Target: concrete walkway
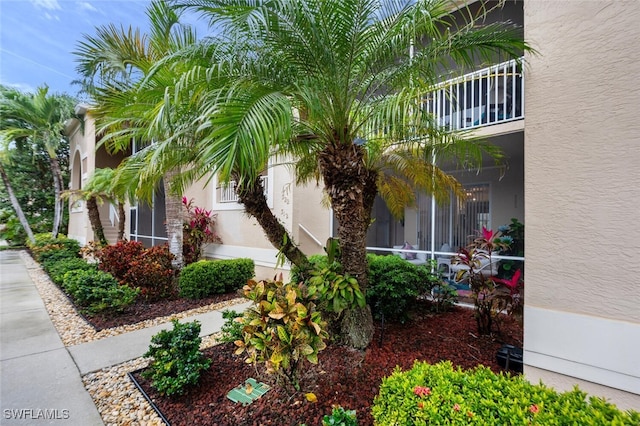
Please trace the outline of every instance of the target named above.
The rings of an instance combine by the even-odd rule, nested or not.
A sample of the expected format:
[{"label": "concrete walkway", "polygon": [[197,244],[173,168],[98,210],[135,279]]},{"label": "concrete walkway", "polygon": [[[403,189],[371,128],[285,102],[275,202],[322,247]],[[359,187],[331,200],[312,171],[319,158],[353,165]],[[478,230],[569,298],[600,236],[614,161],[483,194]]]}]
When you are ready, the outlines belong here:
[{"label": "concrete walkway", "polygon": [[[104,425],[90,395],[84,388],[81,378],[84,374],[140,357],[147,351],[151,337],[161,329],[172,328],[168,323],[70,347],[64,346],[54,326],[18,252],[0,250],[0,425],[41,425],[56,424],[79,425]],[[199,320],[201,324],[201,335],[208,335],[219,331],[224,322],[221,312],[213,311],[181,320],[185,322]],[[236,305],[232,308],[241,312],[248,304]]]}]

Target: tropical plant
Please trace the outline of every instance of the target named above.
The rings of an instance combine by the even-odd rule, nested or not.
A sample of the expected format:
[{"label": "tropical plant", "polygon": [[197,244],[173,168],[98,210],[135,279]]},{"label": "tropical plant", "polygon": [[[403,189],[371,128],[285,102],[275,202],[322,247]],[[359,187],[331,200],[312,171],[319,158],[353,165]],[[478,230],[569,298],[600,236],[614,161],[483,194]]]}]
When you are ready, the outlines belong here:
[{"label": "tropical plant", "polygon": [[[273,147],[296,160],[297,178],[302,181],[321,177],[339,226],[338,235],[342,249],[341,260],[345,273],[357,279],[363,292],[367,289],[366,233],[375,196],[379,192],[403,206],[412,201],[409,189],[418,188],[437,196],[461,189],[456,181],[433,165],[433,158],[452,158],[463,164],[478,164],[484,145],[470,142],[435,127],[430,116],[419,107],[419,99],[441,79],[444,66],[476,67],[480,61],[493,62],[501,55],[516,58],[527,48],[518,29],[504,24],[476,25],[482,19],[463,7],[457,18],[452,15],[450,1],[383,2],[368,0],[297,1],[176,0],[176,7],[200,11],[220,32],[221,36],[207,40],[211,49],[227,54],[207,66],[196,68],[182,77],[185,90],[203,95],[195,98],[202,134],[199,161],[216,165],[223,179],[232,177],[246,152],[267,152]],[[373,333],[372,319],[368,308],[354,308],[343,317],[343,335],[353,347],[367,347]],[[396,173],[396,178],[384,179],[386,171]],[[283,238],[268,238],[279,245]],[[206,74],[207,90],[201,85]],[[265,228],[268,237],[272,230]]]},{"label": "tropical plant", "polygon": [[52,236],[57,236],[63,221],[63,202],[61,195],[66,185],[63,171],[58,156],[58,149],[64,139],[64,125],[66,120],[75,116],[74,110],[75,100],[67,95],[49,94],[48,88],[45,84],[33,94],[23,94],[11,89],[2,87],[0,99],[0,134],[3,139],[10,142],[22,139],[29,139],[32,144],[42,142],[47,152],[49,165],[53,179],[54,205],[54,214],[52,228]]},{"label": "tropical plant", "polygon": [[492,268],[485,265],[492,265],[492,257],[495,253],[508,247],[506,243],[502,241],[500,232],[494,232],[483,227],[482,232],[465,248],[461,248],[453,259],[451,264],[459,264],[465,266],[456,275],[456,282],[464,281],[469,282],[475,307],[475,316],[479,333],[485,335],[491,334],[494,323],[498,320],[501,313],[511,309],[515,311],[520,303],[521,284],[519,271],[511,280],[498,279],[491,275]]},{"label": "tropical plant", "polygon": [[238,347],[236,354],[247,353],[246,363],[264,364],[267,373],[276,374],[279,379],[284,379],[285,383],[293,385],[296,390],[300,390],[298,372],[298,368],[305,360],[312,363],[318,363],[318,353],[326,347],[325,340],[329,337],[326,331],[326,324],[311,297],[309,297],[303,284],[285,283],[281,281],[257,281],[250,280],[243,289],[244,296],[255,303],[244,312],[241,322],[243,337],[235,342]]},{"label": "tropical plant", "polygon": [[183,196],[182,203],[186,211],[186,216],[183,223],[183,256],[184,264],[188,265],[199,260],[201,255],[202,245],[206,243],[222,243],[221,239],[215,230],[215,223],[217,214],[212,214],[210,210],[193,206],[193,200],[188,200]]}]

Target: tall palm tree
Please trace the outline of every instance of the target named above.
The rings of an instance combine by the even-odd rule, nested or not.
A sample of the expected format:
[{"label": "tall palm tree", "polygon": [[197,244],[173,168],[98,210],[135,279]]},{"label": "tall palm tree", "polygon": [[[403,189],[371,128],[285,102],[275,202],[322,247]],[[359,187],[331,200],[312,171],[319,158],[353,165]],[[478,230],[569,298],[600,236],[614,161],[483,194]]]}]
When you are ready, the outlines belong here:
[{"label": "tall palm tree", "polygon": [[[93,96],[96,106],[93,111],[97,121],[96,131],[105,134],[101,141],[113,152],[129,148],[133,140],[155,143],[169,139],[183,123],[188,111],[177,108],[165,112],[165,121],[150,122],[149,115],[158,100],[171,95],[171,89],[175,84],[180,71],[180,64],[161,62],[164,58],[196,42],[196,35],[193,29],[180,23],[180,15],[168,7],[164,1],[153,1],[147,10],[150,27],[150,34],[143,34],[138,30],[110,25],[97,28],[95,37],[86,36],[75,53],[79,59],[78,70],[84,78],[85,86]],[[182,230],[183,225],[181,195],[171,186],[172,176],[180,171],[165,169],[162,180],[165,190],[166,225],[170,251],[174,256],[174,266],[182,267]],[[156,187],[158,180],[143,179],[138,190],[139,195],[149,195]]]},{"label": "tall palm tree", "polygon": [[14,192],[1,160],[0,161],[0,177],[7,192],[9,196],[11,204],[29,240],[33,244],[35,244],[35,238],[32,230],[28,221]]},{"label": "tall palm tree", "polygon": [[[392,1],[362,0],[174,0],[174,6],[201,12],[215,28],[221,28],[225,41],[237,42],[236,60],[211,65],[212,79],[227,72],[227,85],[210,90],[210,96],[201,108],[203,121],[214,130],[202,139],[204,160],[223,165],[228,172],[231,162],[223,149],[233,142],[244,144],[233,149],[240,151],[260,139],[267,140],[279,149],[308,160],[299,169],[310,171],[317,168],[337,220],[342,264],[345,272],[357,278],[363,292],[367,288],[366,236],[373,200],[380,186],[380,169],[370,154],[386,152],[399,142],[404,142],[425,158],[448,149],[463,153],[463,140],[451,143],[436,136],[419,108],[420,99],[455,64],[462,70],[508,58],[518,58],[527,47],[518,28],[502,23],[479,25],[484,14],[477,16],[463,8],[458,19],[452,18],[453,2],[441,0]],[[345,341],[353,347],[366,347],[374,333],[369,309],[353,309],[345,317],[342,330]],[[439,191],[433,184],[447,181],[434,178],[427,187],[430,192]],[[371,150],[374,143],[384,144]],[[288,130],[282,123],[291,123]]]},{"label": "tall palm tree", "polygon": [[75,100],[67,95],[49,94],[47,85],[37,89],[34,94],[24,95],[12,89],[2,87],[2,94],[0,98],[0,115],[2,119],[0,134],[7,140],[15,140],[21,138],[29,138],[33,140],[42,140],[49,156],[49,163],[53,178],[53,188],[55,197],[54,216],[52,234],[56,238],[62,223],[63,203],[61,196],[65,186],[57,151],[64,136],[64,124],[66,120],[75,116],[74,110]]},{"label": "tall palm tree", "polygon": [[[210,65],[212,58],[221,58],[226,52],[216,50],[222,46],[195,45],[195,35],[187,29],[180,33],[171,31],[179,22],[179,16],[161,1],[151,3],[149,10],[151,33],[148,37],[136,31],[105,27],[98,29],[98,35],[82,42],[78,51],[81,73],[91,79],[99,76],[103,81],[90,84],[96,105],[94,114],[99,121],[97,129],[104,134],[102,141],[112,150],[128,149],[131,139],[155,141],[123,161],[116,175],[116,182],[142,199],[149,199],[158,179],[164,178],[166,193],[176,194],[195,181],[204,177],[210,178],[219,171],[223,183],[236,179],[240,201],[250,215],[254,216],[265,229],[270,229],[270,241],[291,261],[303,270],[308,266],[307,258],[297,247],[282,225],[268,207],[260,178],[261,172],[268,166],[270,141],[262,140],[253,144],[254,149],[243,150],[240,156],[229,156],[234,159],[231,169],[221,170],[219,164],[200,161],[200,152],[203,148],[196,143],[196,130],[202,123],[193,105],[211,83],[211,78],[197,73]],[[167,204],[167,220],[170,225],[174,216],[180,221],[174,232],[168,230],[170,242],[175,242],[172,236],[182,232],[182,205],[173,202],[174,214]],[[176,83],[185,74],[189,74],[191,86],[186,89]]]}]

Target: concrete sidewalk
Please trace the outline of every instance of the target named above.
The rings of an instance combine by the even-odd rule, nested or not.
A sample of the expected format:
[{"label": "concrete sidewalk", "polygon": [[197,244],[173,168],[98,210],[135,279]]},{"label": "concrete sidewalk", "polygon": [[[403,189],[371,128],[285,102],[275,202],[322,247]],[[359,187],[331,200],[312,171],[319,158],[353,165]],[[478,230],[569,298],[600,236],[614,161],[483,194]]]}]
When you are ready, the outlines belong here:
[{"label": "concrete sidewalk", "polygon": [[[49,317],[43,302],[18,252],[0,250],[0,425],[45,425],[49,424],[84,425],[103,425],[101,418],[81,379],[84,374],[140,357],[147,351],[152,336],[162,329],[171,329],[171,322],[75,346],[65,347]],[[224,322],[220,311],[214,311],[180,320],[181,322],[200,321],[202,337],[219,331]],[[224,308],[240,311],[247,307],[249,303]]]}]

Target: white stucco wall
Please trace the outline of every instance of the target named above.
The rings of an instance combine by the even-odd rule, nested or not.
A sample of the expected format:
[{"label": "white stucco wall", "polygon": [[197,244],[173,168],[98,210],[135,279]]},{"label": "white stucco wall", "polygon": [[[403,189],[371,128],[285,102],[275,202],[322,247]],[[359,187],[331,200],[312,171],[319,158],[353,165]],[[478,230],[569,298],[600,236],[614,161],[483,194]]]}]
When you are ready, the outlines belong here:
[{"label": "white stucco wall", "polygon": [[[525,98],[526,121],[525,128],[526,257],[525,374],[534,381],[559,373],[570,377],[555,381],[565,388],[580,379],[640,394],[640,288],[638,284],[635,258],[640,250],[640,227],[636,224],[640,207],[640,121],[637,116],[640,99],[640,49],[640,1],[564,1],[526,0],[525,5],[525,38],[539,51],[539,55],[527,55]],[[640,397],[630,395],[631,403],[611,392],[610,398],[640,409]]]}]

